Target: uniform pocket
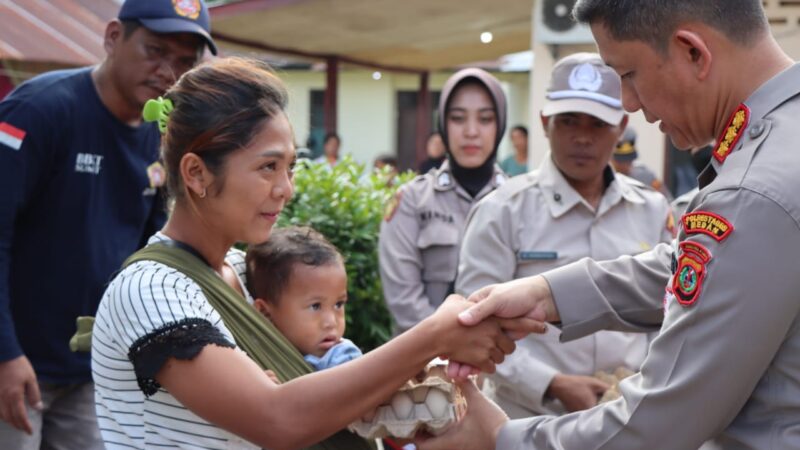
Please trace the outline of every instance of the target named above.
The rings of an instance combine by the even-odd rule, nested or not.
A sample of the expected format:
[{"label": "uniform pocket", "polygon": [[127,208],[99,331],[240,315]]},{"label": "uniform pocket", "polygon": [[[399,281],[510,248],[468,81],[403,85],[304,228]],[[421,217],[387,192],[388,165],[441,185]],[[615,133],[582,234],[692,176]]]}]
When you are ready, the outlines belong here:
[{"label": "uniform pocket", "polygon": [[458,255],[459,233],[457,228],[452,224],[439,223],[433,222],[420,231],[417,242],[422,258],[422,277],[424,281],[450,282],[454,280],[456,275]]}]

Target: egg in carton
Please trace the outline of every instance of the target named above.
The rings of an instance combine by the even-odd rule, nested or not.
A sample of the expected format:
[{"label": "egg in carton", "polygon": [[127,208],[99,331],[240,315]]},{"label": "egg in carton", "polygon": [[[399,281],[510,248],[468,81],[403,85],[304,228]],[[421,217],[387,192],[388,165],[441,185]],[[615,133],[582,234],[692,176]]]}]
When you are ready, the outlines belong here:
[{"label": "egg in carton", "polygon": [[446,374],[446,365],[429,365],[426,369],[399,389],[386,403],[379,406],[374,412],[349,425],[350,430],[368,439],[391,437],[404,439],[413,438],[418,431],[426,431],[435,435],[441,433],[448,425],[457,421],[466,410],[466,403],[458,388],[450,381]]}]

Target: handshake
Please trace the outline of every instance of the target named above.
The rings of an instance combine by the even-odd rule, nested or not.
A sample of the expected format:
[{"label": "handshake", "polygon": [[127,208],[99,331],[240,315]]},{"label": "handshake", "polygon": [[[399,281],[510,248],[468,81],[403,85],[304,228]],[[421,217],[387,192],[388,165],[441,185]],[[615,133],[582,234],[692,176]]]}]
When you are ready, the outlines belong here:
[{"label": "handshake", "polygon": [[544,333],[547,329],[547,322],[558,322],[559,318],[548,283],[542,276],[534,276],[505,283],[487,286],[475,292],[464,301],[462,297],[455,295],[448,298],[436,314],[448,309],[461,308],[457,313],[458,323],[464,327],[470,328],[491,323],[504,332],[497,344],[497,351],[489,354],[489,361],[474,363],[474,359],[460,358],[456,355],[446,355],[450,362],[447,369],[447,375],[454,380],[464,381],[470,375],[475,375],[481,372],[493,373],[495,365],[502,362],[506,354],[513,352],[515,346],[502,341],[503,336],[512,341],[520,339],[531,333]]}]

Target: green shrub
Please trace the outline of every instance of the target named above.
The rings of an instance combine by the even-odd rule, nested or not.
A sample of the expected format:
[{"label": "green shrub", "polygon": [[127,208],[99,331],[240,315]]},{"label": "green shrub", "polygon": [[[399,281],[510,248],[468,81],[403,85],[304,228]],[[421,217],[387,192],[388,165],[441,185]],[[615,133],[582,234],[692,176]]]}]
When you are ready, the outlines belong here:
[{"label": "green shrub", "polygon": [[391,336],[391,317],[384,302],[378,267],[378,233],[386,205],[399,186],[413,178],[414,174],[410,172],[398,175],[390,186],[387,182],[391,176],[387,170],[366,175],[365,166],[346,157],[334,167],[305,160],[298,163],[295,174],[295,196],[281,214],[277,226],[304,225],[312,227],[327,237],[340,251],[344,257],[348,276],[347,337],[367,352],[387,341]]}]

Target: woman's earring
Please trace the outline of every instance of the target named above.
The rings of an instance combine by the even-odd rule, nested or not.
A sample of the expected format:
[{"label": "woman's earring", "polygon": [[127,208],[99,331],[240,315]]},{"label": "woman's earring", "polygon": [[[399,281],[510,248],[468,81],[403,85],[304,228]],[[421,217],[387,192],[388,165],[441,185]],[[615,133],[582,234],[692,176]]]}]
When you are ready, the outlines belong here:
[{"label": "woman's earring", "polygon": [[207,193],[205,186],[203,190],[199,195],[199,198],[205,198]]}]

